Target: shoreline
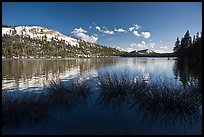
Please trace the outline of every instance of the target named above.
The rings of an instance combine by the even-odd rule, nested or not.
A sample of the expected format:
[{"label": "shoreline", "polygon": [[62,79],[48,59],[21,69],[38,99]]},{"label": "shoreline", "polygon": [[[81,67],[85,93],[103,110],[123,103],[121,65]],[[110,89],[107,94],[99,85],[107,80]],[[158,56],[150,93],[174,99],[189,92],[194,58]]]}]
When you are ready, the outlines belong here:
[{"label": "shoreline", "polygon": [[103,57],[86,57],[78,58],[80,57],[73,58],[75,57],[63,58],[44,58],[46,57],[40,58],[8,58],[2,57],[2,60],[67,60],[82,59],[93,59],[108,58],[137,58],[135,57],[142,58],[170,58],[177,59],[177,57],[161,56],[137,56],[133,57],[129,56],[130,57],[126,56],[127,57],[121,56],[105,56]]}]

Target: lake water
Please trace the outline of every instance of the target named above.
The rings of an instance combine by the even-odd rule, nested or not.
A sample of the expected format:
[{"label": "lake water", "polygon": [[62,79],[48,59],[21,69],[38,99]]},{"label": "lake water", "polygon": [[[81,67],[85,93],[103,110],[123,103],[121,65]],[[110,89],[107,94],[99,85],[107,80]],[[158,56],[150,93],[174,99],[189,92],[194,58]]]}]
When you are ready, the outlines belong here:
[{"label": "lake water", "polygon": [[[124,102],[122,101],[117,104],[111,104],[111,102],[104,102],[99,99],[100,95],[96,88],[96,84],[94,82],[94,78],[106,72],[116,72],[118,73],[127,71],[130,76],[134,76],[141,75],[147,82],[159,77],[161,81],[169,80],[179,86],[179,88],[186,89],[193,86],[197,86],[196,88],[202,89],[202,73],[201,68],[181,62],[174,58],[153,58],[142,57],[128,58],[112,57],[108,58],[73,59],[24,59],[20,60],[10,59],[2,59],[2,94],[12,94],[38,91],[43,92],[51,80],[57,80],[59,79],[66,82],[77,77],[92,80],[92,95],[88,98],[86,103],[79,103],[70,110],[66,111],[57,107],[55,111],[49,112],[49,119],[48,117],[40,124],[31,124],[26,122],[19,126],[9,127],[3,129],[3,134],[202,134],[202,119],[188,116],[183,122],[179,122],[177,117],[177,121],[173,122],[173,118],[167,118],[164,120],[160,121],[156,113],[159,113],[156,109],[152,111],[143,110],[140,106],[130,107],[128,103],[123,103],[129,100],[127,96]],[[202,91],[200,90],[199,95],[202,96]],[[202,116],[202,110],[198,113]]]}]

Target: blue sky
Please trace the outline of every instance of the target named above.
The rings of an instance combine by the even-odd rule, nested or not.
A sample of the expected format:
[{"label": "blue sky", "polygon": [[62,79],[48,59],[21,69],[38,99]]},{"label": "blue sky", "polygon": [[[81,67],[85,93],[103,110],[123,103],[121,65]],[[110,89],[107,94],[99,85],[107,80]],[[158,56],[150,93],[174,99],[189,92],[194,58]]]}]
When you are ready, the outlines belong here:
[{"label": "blue sky", "polygon": [[153,50],[160,52],[171,52],[177,37],[181,38],[188,29],[192,37],[198,32],[202,31],[202,2],[74,2],[21,2],[2,2],[2,24],[9,25],[36,25],[59,31],[60,32],[68,36],[75,37],[107,46],[114,47],[119,47],[126,50],[135,50],[144,49],[148,47]]}]

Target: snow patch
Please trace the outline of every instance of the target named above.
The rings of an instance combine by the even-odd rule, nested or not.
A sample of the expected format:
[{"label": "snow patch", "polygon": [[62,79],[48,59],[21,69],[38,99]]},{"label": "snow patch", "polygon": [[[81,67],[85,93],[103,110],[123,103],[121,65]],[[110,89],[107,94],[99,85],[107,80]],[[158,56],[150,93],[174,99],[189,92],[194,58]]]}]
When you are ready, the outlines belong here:
[{"label": "snow patch", "polygon": [[69,44],[73,46],[78,46],[79,44],[78,40],[62,34],[60,32],[53,30],[48,29],[43,27],[37,26],[19,26],[15,27],[2,27],[2,37],[4,34],[13,35],[22,35],[28,37],[41,39],[46,36],[47,40],[50,41],[51,41],[52,38],[56,38],[60,40],[64,40],[66,44]]}]

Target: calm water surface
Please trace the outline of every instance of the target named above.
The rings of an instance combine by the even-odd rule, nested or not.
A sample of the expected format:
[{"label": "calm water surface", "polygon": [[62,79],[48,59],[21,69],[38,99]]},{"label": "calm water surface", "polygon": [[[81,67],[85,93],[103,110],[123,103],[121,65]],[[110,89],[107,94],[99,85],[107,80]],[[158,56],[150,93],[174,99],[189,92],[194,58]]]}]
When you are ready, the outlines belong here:
[{"label": "calm water surface", "polygon": [[[12,94],[19,92],[43,91],[43,87],[49,86],[49,80],[55,80],[60,79],[66,82],[70,79],[80,76],[83,79],[91,79],[98,76],[98,74],[106,71],[113,72],[122,72],[127,71],[131,74],[141,74],[147,81],[156,77],[160,77],[163,80],[168,79],[182,86],[182,88],[188,88],[188,85],[194,82],[200,87],[202,88],[202,84],[201,69],[197,68],[189,68],[188,64],[181,62],[173,58],[148,58],[144,57],[136,58],[126,58],[114,57],[112,58],[84,59],[67,59],[51,60],[41,59],[13,60],[3,59],[2,64],[2,92]],[[153,113],[145,111],[138,106],[133,109],[128,106],[128,104],[112,106],[106,102],[102,102],[98,101],[98,94],[96,90],[96,86],[93,82],[92,89],[93,93],[87,103],[78,105],[69,111],[66,111],[59,109],[51,113],[51,117],[41,124],[32,125],[25,123],[18,127],[11,127],[3,129],[3,134],[202,134],[202,119],[193,120],[188,124],[178,121],[174,122],[170,119],[162,120],[166,122],[159,121]]]}]

